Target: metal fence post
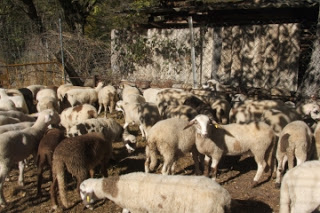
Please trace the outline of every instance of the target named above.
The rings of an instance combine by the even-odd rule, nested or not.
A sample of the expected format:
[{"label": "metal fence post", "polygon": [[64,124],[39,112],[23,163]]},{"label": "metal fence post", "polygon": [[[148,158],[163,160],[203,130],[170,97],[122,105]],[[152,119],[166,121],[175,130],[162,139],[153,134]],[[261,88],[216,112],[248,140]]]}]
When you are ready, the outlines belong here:
[{"label": "metal fence post", "polygon": [[66,83],[66,77],[65,68],[64,59],[63,48],[63,44],[62,29],[61,22],[61,18],[59,18],[59,26],[60,42],[61,54],[61,58],[63,73],[64,79],[64,83]]},{"label": "metal fence post", "polygon": [[188,22],[190,31],[191,39],[191,56],[192,64],[193,80],[193,88],[197,89],[198,87],[197,78],[195,57],[195,53],[194,40],[194,36],[193,25],[192,16],[189,16],[188,18]]}]

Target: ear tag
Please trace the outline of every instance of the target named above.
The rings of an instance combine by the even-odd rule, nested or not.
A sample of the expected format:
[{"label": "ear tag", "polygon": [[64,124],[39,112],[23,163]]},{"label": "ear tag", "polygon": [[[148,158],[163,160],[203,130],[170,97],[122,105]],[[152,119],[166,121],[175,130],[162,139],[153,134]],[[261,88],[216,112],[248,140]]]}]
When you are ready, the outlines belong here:
[{"label": "ear tag", "polygon": [[88,203],[90,203],[90,196],[88,194],[86,197]]},{"label": "ear tag", "polygon": [[214,124],[215,128],[219,128],[219,125],[218,124]]}]

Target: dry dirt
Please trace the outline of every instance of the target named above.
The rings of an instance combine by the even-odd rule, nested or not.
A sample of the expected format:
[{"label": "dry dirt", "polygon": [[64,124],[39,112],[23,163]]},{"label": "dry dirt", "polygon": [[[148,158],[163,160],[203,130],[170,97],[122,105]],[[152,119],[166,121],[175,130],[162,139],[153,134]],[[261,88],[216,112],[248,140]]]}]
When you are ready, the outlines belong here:
[{"label": "dry dirt", "polygon": [[[279,211],[279,189],[274,188],[274,179],[268,180],[267,174],[264,175],[259,186],[251,189],[251,184],[256,171],[256,165],[252,157],[245,156],[243,157],[224,157],[221,161],[219,167],[219,174],[217,180],[220,184],[228,190],[233,199],[232,212],[249,213],[270,213]],[[49,192],[51,182],[49,179],[49,169],[44,174],[44,178],[42,186],[42,190],[43,194],[41,198],[36,196],[37,169],[34,165],[31,156],[28,165],[25,169],[25,186],[20,188],[17,184],[18,172],[17,166],[9,173],[9,178],[4,185],[4,195],[9,204],[4,208],[0,208],[0,212],[12,213],[15,212],[49,212],[51,208]],[[130,172],[139,171],[144,171],[144,153],[145,141],[142,140],[138,128],[130,126],[130,132],[138,136],[138,142],[134,153],[128,154],[122,143],[118,142],[114,144],[114,149],[115,161],[110,162],[109,170],[108,171],[109,175],[125,174]],[[70,175],[67,180],[68,184],[67,189],[69,199],[75,203],[73,207],[63,212],[97,212],[97,213],[108,212],[113,213],[122,211],[122,209],[109,200],[102,200],[94,205],[95,210],[84,209],[84,205],[80,202],[80,198],[75,189],[75,181]],[[176,174],[193,175],[193,166],[191,157],[189,155],[179,159],[176,170]],[[60,208],[57,212],[62,212]],[[119,120],[121,124],[124,121]],[[160,169],[156,172],[159,173]]]}]

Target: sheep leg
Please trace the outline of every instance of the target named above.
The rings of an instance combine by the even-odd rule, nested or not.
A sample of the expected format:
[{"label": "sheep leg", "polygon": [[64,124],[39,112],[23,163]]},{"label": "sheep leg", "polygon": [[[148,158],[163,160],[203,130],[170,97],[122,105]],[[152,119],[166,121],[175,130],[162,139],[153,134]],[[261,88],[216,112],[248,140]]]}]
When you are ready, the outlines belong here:
[{"label": "sheep leg", "polygon": [[102,104],[99,104],[99,106],[97,114],[99,115],[101,112],[102,108]]},{"label": "sheep leg", "polygon": [[141,125],[143,124],[139,125],[139,128],[142,134],[142,137],[145,138],[146,138],[146,136],[143,125]]},{"label": "sheep leg", "polygon": [[174,162],[174,153],[164,153],[163,158],[164,158],[164,162],[163,167],[161,173],[165,175],[174,174],[174,172],[172,170],[172,166]]},{"label": "sheep leg", "polygon": [[195,169],[195,173],[196,175],[200,175],[201,173],[201,171],[199,165],[199,153],[195,147],[191,150],[193,161],[194,161]]},{"label": "sheep leg", "polygon": [[146,155],[145,168],[145,172],[148,173],[151,171],[155,171],[154,170],[156,166],[157,162],[156,154],[154,149],[151,149],[151,146],[153,145],[147,144],[146,149]]},{"label": "sheep leg", "polygon": [[294,166],[294,155],[293,150],[289,150],[287,153],[288,161],[288,169],[292,169]]},{"label": "sheep leg", "polygon": [[220,161],[216,160],[218,159],[212,158],[211,169],[209,176],[213,178],[214,179],[216,179],[217,174],[217,170],[218,162]]},{"label": "sheep leg", "polygon": [[20,161],[18,163],[19,170],[18,185],[20,186],[24,186],[24,169],[25,165],[24,160]]},{"label": "sheep leg", "polygon": [[255,160],[257,164],[257,171],[255,176],[253,180],[253,184],[252,187],[258,186],[257,185],[259,180],[262,175],[264,170],[266,166],[266,161],[264,160],[264,156],[260,156],[259,154],[259,156],[255,155]]},{"label": "sheep leg", "polygon": [[209,158],[206,154],[205,156],[204,163],[204,176],[208,177],[209,175],[209,170],[210,156]]},{"label": "sheep leg", "polygon": [[58,201],[57,203],[57,191],[56,193],[57,185],[57,179],[56,175],[53,175],[53,179],[50,189],[50,196],[52,208],[52,210],[56,210],[58,206],[57,205]]},{"label": "sheep leg", "polygon": [[3,185],[5,181],[5,179],[9,171],[9,169],[7,165],[1,164],[0,167],[0,205],[3,207],[7,206],[6,205],[6,203],[3,192]]}]

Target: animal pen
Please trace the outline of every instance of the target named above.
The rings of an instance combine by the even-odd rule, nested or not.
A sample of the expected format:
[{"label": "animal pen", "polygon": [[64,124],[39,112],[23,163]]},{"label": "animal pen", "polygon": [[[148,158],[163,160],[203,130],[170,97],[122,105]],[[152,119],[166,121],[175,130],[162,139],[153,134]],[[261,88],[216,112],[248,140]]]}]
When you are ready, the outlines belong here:
[{"label": "animal pen", "polygon": [[[296,92],[303,82],[314,48],[314,41],[318,39],[316,31],[319,13],[319,3],[314,0],[305,0],[299,1],[290,0],[286,1],[239,1],[226,3],[220,2],[207,5],[198,3],[201,1],[171,1],[171,6],[160,8],[151,8],[141,11],[147,14],[149,19],[147,24],[136,26],[130,29],[113,30],[108,44],[71,34],[67,32],[63,32],[65,59],[65,66],[73,65],[75,75],[67,74],[68,81],[73,78],[89,78],[95,75],[106,81],[115,77],[135,82],[140,81],[148,81],[151,86],[171,86],[175,84],[191,86],[195,84],[201,85],[210,79],[215,79],[224,84],[228,84],[237,87],[248,87],[268,89],[277,88],[292,92]],[[13,41],[4,35],[0,36],[0,45],[2,52],[0,56],[0,67],[2,86],[15,87],[21,87],[30,84],[59,84],[63,82],[61,63],[59,32],[58,27],[51,27],[50,33],[45,34],[37,34],[33,28],[24,27],[6,26],[5,30],[17,30],[24,35],[33,33],[33,37],[28,37],[20,42],[26,44],[18,46],[17,41]]]}]

